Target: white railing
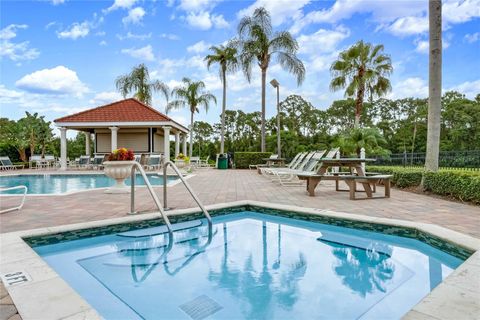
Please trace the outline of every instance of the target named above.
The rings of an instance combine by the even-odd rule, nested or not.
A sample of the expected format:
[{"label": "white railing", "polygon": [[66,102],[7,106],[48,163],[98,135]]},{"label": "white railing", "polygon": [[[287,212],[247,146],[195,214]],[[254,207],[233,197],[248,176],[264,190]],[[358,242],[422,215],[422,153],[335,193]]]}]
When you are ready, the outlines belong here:
[{"label": "white railing", "polygon": [[19,210],[22,208],[25,202],[26,196],[28,189],[26,186],[20,185],[22,186],[17,186],[4,188],[0,188],[0,192],[6,191],[23,189],[24,191],[22,198],[22,200],[19,206],[14,207],[1,210],[0,209],[0,214],[12,211]]}]

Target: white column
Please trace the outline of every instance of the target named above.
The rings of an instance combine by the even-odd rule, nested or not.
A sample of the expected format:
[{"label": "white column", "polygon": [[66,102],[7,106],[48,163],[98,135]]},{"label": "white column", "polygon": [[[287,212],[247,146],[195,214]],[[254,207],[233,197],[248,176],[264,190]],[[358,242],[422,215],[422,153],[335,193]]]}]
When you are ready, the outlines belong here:
[{"label": "white column", "polygon": [[181,152],[185,155],[187,155],[187,134],[184,134],[183,137],[183,152]]},{"label": "white column", "polygon": [[112,152],[117,149],[117,133],[119,129],[118,127],[109,127],[109,128],[111,131],[111,150]]},{"label": "white column", "polygon": [[175,157],[177,157],[180,152],[180,132],[177,131],[175,134]]},{"label": "white column", "polygon": [[[366,155],[365,152],[365,148],[362,147],[360,151],[360,157],[361,159],[365,159]],[[365,168],[365,162],[362,162],[361,165],[364,173],[366,171]]]},{"label": "white column", "polygon": [[169,138],[170,136],[170,131],[171,127],[167,126],[165,127],[163,127],[164,133],[164,161],[170,161],[170,142]]},{"label": "white column", "polygon": [[88,156],[90,156],[91,152],[90,145],[90,134],[89,132],[85,132],[85,154]]},{"label": "white column", "polygon": [[60,159],[60,169],[62,170],[66,170],[67,168],[67,139],[66,135],[67,129],[68,128],[62,127],[60,129],[61,142]]}]

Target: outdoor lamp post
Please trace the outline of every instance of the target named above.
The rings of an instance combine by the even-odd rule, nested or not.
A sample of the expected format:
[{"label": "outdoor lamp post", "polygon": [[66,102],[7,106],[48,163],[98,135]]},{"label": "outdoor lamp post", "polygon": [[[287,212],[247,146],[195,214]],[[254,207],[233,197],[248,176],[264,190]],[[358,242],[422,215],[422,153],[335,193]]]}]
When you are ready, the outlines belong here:
[{"label": "outdoor lamp post", "polygon": [[270,81],[270,83],[275,89],[276,87],[277,95],[277,152],[279,159],[281,156],[281,143],[280,130],[281,132],[280,125],[280,115],[279,96],[279,86],[280,86],[279,82],[275,79],[274,79]]}]

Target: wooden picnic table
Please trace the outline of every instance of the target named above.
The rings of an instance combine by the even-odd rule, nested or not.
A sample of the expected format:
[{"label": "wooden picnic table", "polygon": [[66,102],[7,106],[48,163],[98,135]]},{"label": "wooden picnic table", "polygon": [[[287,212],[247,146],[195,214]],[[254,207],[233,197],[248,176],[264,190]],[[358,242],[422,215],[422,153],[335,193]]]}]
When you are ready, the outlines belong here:
[{"label": "wooden picnic table", "polygon": [[285,164],[286,158],[263,158],[262,160],[266,161],[266,165],[269,166],[279,166],[277,167],[285,166]]},{"label": "wooden picnic table", "polygon": [[[322,179],[327,180],[336,180],[336,191],[340,191],[338,186],[339,174],[330,176],[325,175],[329,167],[348,167],[352,173],[352,169],[356,169],[357,175],[360,176],[366,176],[366,174],[362,167],[362,163],[369,162],[374,162],[376,159],[345,158],[341,158],[339,159],[327,159],[321,160],[321,164],[318,170],[317,174],[296,174],[300,180],[306,180],[307,184],[306,188],[309,196],[315,196],[315,189]],[[372,195],[372,190],[370,186],[364,184],[365,191],[368,195]]]}]

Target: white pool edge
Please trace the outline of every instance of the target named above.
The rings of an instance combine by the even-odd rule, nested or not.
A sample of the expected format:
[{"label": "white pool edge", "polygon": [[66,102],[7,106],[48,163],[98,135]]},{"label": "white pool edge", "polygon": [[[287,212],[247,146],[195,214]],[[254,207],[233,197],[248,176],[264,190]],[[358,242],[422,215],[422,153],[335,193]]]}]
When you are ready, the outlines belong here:
[{"label": "white pool edge", "polygon": [[[0,235],[0,274],[22,271],[30,276],[31,280],[22,284],[6,287],[20,315],[24,320],[33,319],[102,319],[100,315],[43,260],[22,238],[95,227],[139,221],[148,219],[159,218],[157,213],[142,214],[97,221],[13,232]],[[381,218],[311,208],[307,208],[247,200],[205,206],[209,210],[222,209],[231,207],[249,205],[281,210],[297,212],[401,227],[414,228],[476,252],[455,270],[438,286],[403,317],[407,319],[478,319],[480,314],[480,239],[475,238],[437,225],[393,219]],[[198,212],[198,208],[168,211],[168,215],[175,215]]]}]

